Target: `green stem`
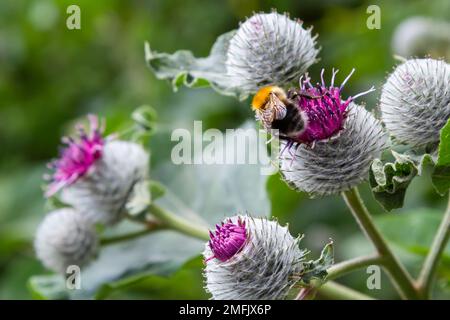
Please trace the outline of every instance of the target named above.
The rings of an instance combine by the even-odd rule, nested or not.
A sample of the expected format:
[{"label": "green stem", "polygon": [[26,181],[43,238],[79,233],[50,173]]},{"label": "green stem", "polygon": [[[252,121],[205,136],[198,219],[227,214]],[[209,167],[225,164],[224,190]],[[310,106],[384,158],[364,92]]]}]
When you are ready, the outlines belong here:
[{"label": "green stem", "polygon": [[173,213],[154,204],[149,205],[149,212],[163,224],[167,228],[175,230],[186,235],[194,237],[205,241],[209,240],[209,232],[207,227],[198,226],[191,222]]},{"label": "green stem", "polygon": [[402,298],[407,299],[420,299],[420,295],[415,287],[411,278],[408,272],[392,252],[381,234],[375,225],[356,188],[350,190],[342,193],[342,195],[346,203],[360,227],[366,236],[373,244],[378,252],[379,256],[383,258],[383,264],[384,268],[390,276],[393,283],[399,292]]},{"label": "green stem", "polygon": [[332,280],[351,272],[367,266],[374,265],[383,264],[383,258],[378,255],[371,255],[367,256],[359,257],[341,262],[334,265],[327,270],[328,276],[327,274],[327,279]]},{"label": "green stem", "polygon": [[432,286],[440,259],[448,241],[450,237],[450,194],[449,196],[448,205],[442,221],[435,237],[429,252],[426,258],[422,268],[417,282],[417,286],[423,298],[429,298],[431,293]]},{"label": "green stem", "polygon": [[371,300],[375,299],[371,297],[359,292],[332,281],[329,281],[324,284],[318,289],[318,293],[320,297],[328,299],[345,300]]},{"label": "green stem", "polygon": [[100,244],[103,246],[109,245],[117,243],[134,239],[148,234],[158,230],[165,229],[161,226],[153,227],[149,225],[146,229],[126,234],[122,235],[105,238],[104,238],[100,240]]}]

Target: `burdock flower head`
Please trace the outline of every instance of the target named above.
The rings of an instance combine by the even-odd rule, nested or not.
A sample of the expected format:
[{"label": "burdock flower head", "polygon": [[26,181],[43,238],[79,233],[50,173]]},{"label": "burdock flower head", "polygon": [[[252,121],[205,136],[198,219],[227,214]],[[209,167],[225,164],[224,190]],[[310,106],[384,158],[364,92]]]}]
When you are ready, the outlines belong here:
[{"label": "burdock flower head", "polygon": [[351,189],[367,179],[371,163],[375,158],[379,158],[380,154],[387,146],[387,138],[379,121],[369,112],[359,105],[350,103],[345,122],[344,128],[336,138],[328,141],[317,141],[313,147],[306,144],[299,145],[293,152],[289,150],[281,155],[280,171],[288,184],[295,189],[306,192],[313,196],[320,196],[336,194]]},{"label": "burdock flower head", "polygon": [[149,157],[147,153],[139,144],[102,137],[102,129],[96,116],[90,116],[90,133],[83,126],[78,126],[79,136],[75,138],[63,138],[63,142],[67,145],[62,149],[60,158],[52,162],[50,166],[54,171],[46,193],[46,197],[54,195],[57,191],[61,190],[61,200],[75,208],[93,222],[97,223],[110,224],[118,221],[123,214],[125,205],[130,198],[136,185],[147,178]]},{"label": "burdock flower head", "polygon": [[45,194],[48,198],[53,195],[65,186],[69,186],[88,173],[96,161],[101,158],[105,142],[102,136],[102,129],[100,128],[98,118],[90,114],[89,119],[91,132],[87,133],[84,127],[79,125],[77,127],[80,139],[76,140],[70,137],[63,137],[62,142],[66,145],[61,151],[60,157],[48,164],[49,168],[55,170],[51,178],[50,176],[51,181]]},{"label": "burdock flower head", "polygon": [[71,208],[66,208],[51,212],[47,215],[38,228],[35,239],[35,248],[37,256],[46,267],[56,272],[65,274],[67,266],[74,265],[81,267],[90,261],[96,254],[98,246],[98,239],[92,224],[83,215]]},{"label": "burdock flower head", "polygon": [[450,117],[450,66],[446,62],[432,59],[413,59],[406,62],[397,67],[384,84],[380,101],[380,107],[382,115],[382,119],[390,133],[397,142],[414,146],[423,146],[439,142],[440,136],[440,131]]},{"label": "burdock flower head", "polygon": [[214,300],[230,299],[234,300],[247,299],[257,300],[262,299],[284,299],[294,284],[298,281],[297,276],[302,270],[302,261],[306,253],[298,248],[300,238],[293,238],[286,227],[279,226],[278,222],[244,216],[236,216],[226,220],[216,227],[215,233],[210,234],[211,239],[207,244],[204,252],[205,264],[206,289],[211,293]]},{"label": "burdock flower head", "polygon": [[285,142],[281,155],[280,170],[285,180],[295,189],[319,196],[333,194],[348,190],[368,178],[368,173],[372,160],[378,157],[386,146],[386,138],[380,123],[368,111],[352,102],[358,97],[374,90],[373,88],[346,99],[342,99],[342,90],[351,75],[347,77],[339,87],[334,85],[334,79],[337,71],[333,71],[331,86],[325,86],[322,69],[321,82],[313,86],[308,78],[300,80],[300,88],[289,91],[286,95],[278,94],[272,90],[266,99],[258,96],[264,88],[260,90],[253,100],[253,108],[266,129],[277,129],[279,138]]},{"label": "burdock flower head", "polygon": [[292,20],[286,15],[274,12],[255,14],[243,23],[231,39],[228,47],[226,64],[227,74],[231,83],[242,90],[248,92],[256,92],[260,87],[272,84],[276,84],[281,86],[289,84],[307,70],[317,59],[318,49],[315,48],[315,37],[311,37],[311,29],[305,30],[302,26],[302,22],[298,20]]}]

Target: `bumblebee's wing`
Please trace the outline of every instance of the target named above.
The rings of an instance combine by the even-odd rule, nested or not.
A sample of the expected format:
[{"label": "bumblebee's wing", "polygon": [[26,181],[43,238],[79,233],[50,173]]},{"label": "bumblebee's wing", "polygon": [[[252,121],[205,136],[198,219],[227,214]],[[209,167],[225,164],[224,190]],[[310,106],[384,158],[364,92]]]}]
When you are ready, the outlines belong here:
[{"label": "bumblebee's wing", "polygon": [[274,94],[270,94],[268,102],[266,104],[264,109],[258,110],[257,114],[257,118],[262,122],[263,126],[267,129],[271,129],[273,120],[279,120],[283,119],[286,115],[287,111],[286,107],[282,101]]},{"label": "bumblebee's wing", "polygon": [[269,97],[269,101],[267,105],[267,109],[272,109],[273,116],[273,120],[279,120],[283,119],[286,115],[287,113],[287,109],[285,105],[276,95],[272,93]]}]

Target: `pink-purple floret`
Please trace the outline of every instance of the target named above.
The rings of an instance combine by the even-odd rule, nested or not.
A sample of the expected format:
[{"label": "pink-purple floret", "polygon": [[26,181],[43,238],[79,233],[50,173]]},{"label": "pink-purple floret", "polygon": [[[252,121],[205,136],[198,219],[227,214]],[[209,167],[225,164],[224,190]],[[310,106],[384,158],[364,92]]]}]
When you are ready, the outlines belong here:
[{"label": "pink-purple floret", "polygon": [[245,221],[243,221],[239,218],[236,225],[229,218],[226,222],[222,222],[221,225],[216,225],[215,234],[210,231],[210,237],[209,246],[212,251],[213,255],[205,260],[208,261],[215,258],[222,262],[226,261],[233,257],[236,253],[240,252],[244,246],[248,236],[245,224]]},{"label": "pink-purple floret", "polygon": [[314,86],[310,83],[308,76],[305,80],[300,79],[300,89],[294,99],[295,104],[307,118],[307,124],[305,130],[299,134],[293,143],[302,143],[310,145],[317,141],[328,139],[336,135],[343,129],[347,113],[347,109],[350,103],[357,97],[367,93],[373,91],[373,88],[367,91],[342,101],[341,93],[345,84],[352,74],[354,69],[338,88],[334,86],[334,79],[337,72],[333,70],[332,78],[330,86],[326,86],[323,77],[324,70],[321,71],[321,83]]},{"label": "pink-purple floret", "polygon": [[99,125],[99,120],[97,116],[89,115],[90,129],[88,133],[83,126],[77,126],[78,132],[78,140],[70,137],[65,137],[61,140],[65,146],[61,150],[59,158],[49,163],[48,167],[54,171],[50,178],[50,182],[45,195],[48,197],[52,196],[62,188],[74,183],[78,179],[86,174],[94,163],[101,158],[104,144],[104,140],[102,136],[102,130]]}]

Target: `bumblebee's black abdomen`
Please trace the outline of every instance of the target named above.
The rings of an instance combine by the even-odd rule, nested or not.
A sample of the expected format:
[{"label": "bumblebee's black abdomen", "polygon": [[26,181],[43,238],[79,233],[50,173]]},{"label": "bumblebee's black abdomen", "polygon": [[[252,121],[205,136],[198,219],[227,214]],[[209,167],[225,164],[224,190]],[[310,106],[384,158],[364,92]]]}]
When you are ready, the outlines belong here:
[{"label": "bumblebee's black abdomen", "polygon": [[272,129],[278,129],[281,135],[291,137],[296,136],[299,132],[303,131],[305,126],[305,122],[300,112],[297,107],[292,104],[286,104],[287,111],[286,116],[282,119],[273,121],[272,125]]}]

